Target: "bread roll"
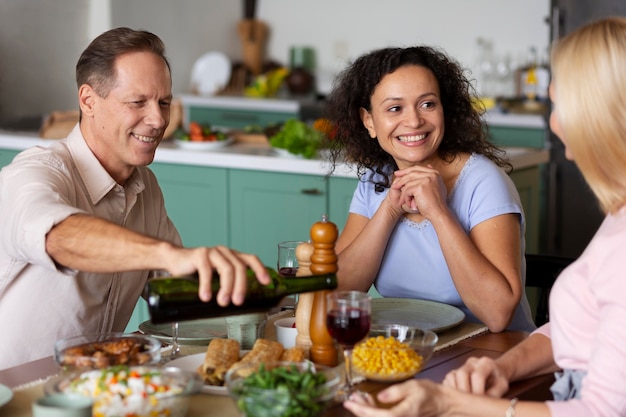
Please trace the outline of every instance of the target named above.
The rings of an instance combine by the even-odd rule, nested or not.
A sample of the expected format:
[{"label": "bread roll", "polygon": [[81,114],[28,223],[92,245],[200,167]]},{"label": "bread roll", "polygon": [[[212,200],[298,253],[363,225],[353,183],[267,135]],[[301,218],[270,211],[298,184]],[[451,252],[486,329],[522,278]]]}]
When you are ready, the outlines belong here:
[{"label": "bread roll", "polygon": [[[246,354],[236,363],[231,366],[234,368],[245,364],[258,365],[269,362],[278,361],[283,353],[284,349],[283,345],[279,342],[261,338],[256,340],[251,351]],[[245,377],[254,372],[257,367],[255,365],[244,370],[239,370],[238,374]]]},{"label": "bread roll", "polygon": [[204,361],[197,370],[207,384],[211,385],[220,386],[224,384],[224,376],[230,367],[239,360],[240,345],[237,340],[231,339],[217,338],[210,341],[206,352]]},{"label": "bread roll", "polygon": [[280,361],[295,362],[303,362],[306,358],[306,351],[303,347],[299,346],[296,346],[286,349],[285,349],[280,358]]}]

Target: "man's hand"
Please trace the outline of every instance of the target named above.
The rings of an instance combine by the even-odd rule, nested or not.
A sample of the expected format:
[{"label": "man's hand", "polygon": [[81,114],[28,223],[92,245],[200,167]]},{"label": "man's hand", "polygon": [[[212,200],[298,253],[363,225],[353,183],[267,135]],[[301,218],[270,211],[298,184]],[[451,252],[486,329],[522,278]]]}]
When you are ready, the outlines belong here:
[{"label": "man's hand", "polygon": [[220,275],[220,289],[216,297],[219,305],[226,306],[231,302],[236,305],[241,305],[244,301],[247,284],[247,268],[252,269],[261,284],[270,284],[270,278],[266,269],[257,256],[250,254],[241,253],[223,246],[214,247],[184,248],[173,248],[167,258],[167,264],[165,268],[168,272],[174,275],[183,275],[198,272],[199,278],[199,298],[207,303],[214,295],[211,290],[211,282],[214,269]]}]

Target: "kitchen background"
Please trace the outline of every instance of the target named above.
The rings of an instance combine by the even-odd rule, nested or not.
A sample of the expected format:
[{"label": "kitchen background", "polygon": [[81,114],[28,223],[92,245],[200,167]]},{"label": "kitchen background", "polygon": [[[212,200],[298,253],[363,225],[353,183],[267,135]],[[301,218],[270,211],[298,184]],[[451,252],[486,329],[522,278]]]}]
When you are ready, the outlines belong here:
[{"label": "kitchen background", "polygon": [[[189,92],[191,71],[195,61],[207,51],[222,51],[234,61],[241,60],[241,44],[237,31],[237,24],[243,17],[243,1],[223,0],[59,0],[48,2],[37,0],[0,0],[0,121],[76,108],[74,68],[78,56],[91,39],[110,27],[123,26],[146,29],[157,33],[166,43],[173,70],[173,90],[178,93]],[[503,1],[499,0],[449,0],[437,1],[415,0],[396,0],[387,3],[376,0],[258,0],[256,15],[269,26],[269,34],[266,45],[266,58],[288,65],[291,46],[309,46],[316,52],[316,72],[318,88],[322,94],[329,89],[333,74],[344,66],[347,61],[371,49],[387,46],[404,46],[421,43],[442,47],[470,70],[477,81],[482,82],[480,61],[491,45],[493,62],[508,63],[512,69],[524,63],[531,48],[535,48],[540,58],[544,55],[549,42],[549,28],[545,21],[550,9],[550,0]],[[498,92],[514,94],[513,77],[506,75],[506,81],[498,84]]]},{"label": "kitchen background", "polygon": [[[316,92],[322,96],[330,90],[333,76],[351,60],[365,52],[380,47],[425,44],[441,47],[457,59],[470,71],[478,89],[483,95],[519,96],[519,75],[514,71],[529,64],[531,49],[538,64],[546,64],[549,43],[587,21],[608,15],[626,14],[626,3],[622,0],[532,0],[518,1],[486,0],[397,0],[385,3],[375,0],[257,0],[256,15],[269,29],[265,47],[265,60],[288,66],[292,47],[310,47],[315,53]],[[52,2],[37,0],[0,0],[0,129],[28,124],[35,132],[45,115],[56,110],[71,110],[77,108],[74,68],[78,56],[92,38],[112,27],[123,26],[146,29],[156,33],[165,41],[173,72],[173,89],[176,94],[191,93],[191,70],[198,59],[211,50],[222,52],[234,63],[242,60],[242,44],[237,24],[244,18],[244,0],[59,0]],[[551,152],[550,163],[542,168],[543,209],[543,251],[577,257],[587,244],[603,217],[574,164],[564,159],[562,144],[546,130],[544,145]],[[547,126],[544,113],[540,117],[540,130]]]}]

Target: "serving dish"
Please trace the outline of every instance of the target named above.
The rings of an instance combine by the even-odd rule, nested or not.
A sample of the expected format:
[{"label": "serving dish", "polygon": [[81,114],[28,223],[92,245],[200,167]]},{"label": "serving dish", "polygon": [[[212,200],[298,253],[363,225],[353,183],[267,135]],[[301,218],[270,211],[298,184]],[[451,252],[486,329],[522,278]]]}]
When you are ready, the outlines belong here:
[{"label": "serving dish", "polygon": [[410,326],[395,324],[373,324],[370,328],[369,337],[356,345],[352,353],[352,364],[354,372],[374,381],[385,382],[398,382],[412,377],[422,370],[431,357],[439,337],[434,332]]},{"label": "serving dish", "polygon": [[[171,360],[168,364],[168,366],[179,368],[186,371],[192,372],[196,372],[198,368],[204,361],[205,353],[194,354],[185,356]],[[203,383],[200,389],[201,392],[214,395],[227,396],[228,392],[226,386],[216,386]],[[240,350],[240,358],[249,351],[247,350]]]},{"label": "serving dish", "polygon": [[175,145],[179,148],[187,150],[199,151],[203,151],[219,149],[228,146],[234,142],[234,138],[229,137],[224,140],[208,141],[187,141],[178,139],[174,139]]},{"label": "serving dish", "polygon": [[[179,323],[179,333],[178,340],[179,344],[190,345],[208,345],[211,340],[215,338],[227,338],[227,326],[224,317],[216,318],[187,321]],[[145,335],[148,335],[164,343],[172,343],[172,327],[170,323],[160,324],[155,324],[148,320],[139,324],[139,331]]]},{"label": "serving dish", "polygon": [[457,307],[441,303],[431,301],[405,298],[385,298],[373,298],[371,303],[372,323],[377,324],[401,324],[436,332],[440,332],[456,326],[462,323],[465,318],[465,314]]},{"label": "serving dish", "polygon": [[194,373],[171,367],[161,368],[157,366],[116,366],[102,369],[75,372],[51,378],[46,384],[44,388],[46,395],[55,395],[62,394],[70,396],[79,395],[93,399],[93,415],[101,417],[130,416],[141,417],[183,417],[187,414],[190,395],[198,392],[201,385],[200,376]]},{"label": "serving dish", "polygon": [[341,378],[338,369],[306,362],[270,362],[259,364],[247,364],[230,369],[225,377],[227,390],[239,409],[248,416],[263,417],[315,417],[321,415],[326,408],[334,399],[341,384]]},{"label": "serving dish", "polygon": [[66,371],[77,369],[95,369],[104,368],[114,365],[152,365],[158,363],[161,358],[161,343],[155,338],[138,334],[107,333],[103,334],[89,334],[72,337],[60,340],[55,344],[54,355],[55,361]]}]

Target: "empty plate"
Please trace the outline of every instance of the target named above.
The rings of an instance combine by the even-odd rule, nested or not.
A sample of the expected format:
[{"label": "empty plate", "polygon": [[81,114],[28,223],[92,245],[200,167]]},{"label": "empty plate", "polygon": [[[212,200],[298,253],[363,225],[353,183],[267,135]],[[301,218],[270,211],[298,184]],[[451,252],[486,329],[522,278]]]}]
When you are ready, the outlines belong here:
[{"label": "empty plate", "polygon": [[213,95],[218,92],[226,86],[230,80],[231,72],[231,63],[228,57],[224,54],[220,52],[209,52],[200,57],[194,64],[192,70],[191,81],[193,90],[199,94],[208,96]]},{"label": "empty plate", "polygon": [[461,324],[465,318],[465,314],[457,307],[441,303],[431,301],[405,298],[373,298],[371,303],[372,319],[372,323],[383,324],[402,324],[438,332],[442,331]]}]

